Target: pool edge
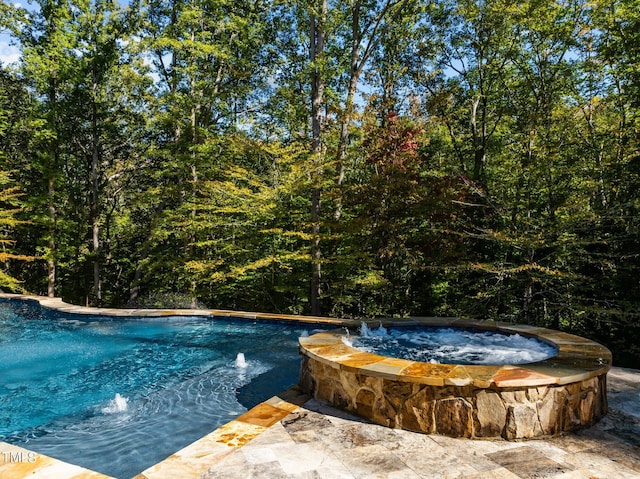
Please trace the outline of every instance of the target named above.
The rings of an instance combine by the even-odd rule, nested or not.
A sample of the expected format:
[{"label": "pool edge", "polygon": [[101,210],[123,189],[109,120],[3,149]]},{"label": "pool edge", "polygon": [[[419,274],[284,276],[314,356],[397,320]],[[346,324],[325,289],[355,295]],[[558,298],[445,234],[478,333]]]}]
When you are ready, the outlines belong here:
[{"label": "pool edge", "polygon": [[107,316],[127,318],[134,317],[196,316],[209,317],[228,317],[246,319],[279,320],[286,320],[314,324],[329,324],[339,326],[358,326],[361,321],[315,316],[292,315],[216,309],[183,309],[127,308],[103,308],[75,305],[68,303],[57,297],[47,297],[35,295],[8,293],[0,292],[0,299],[11,299],[33,301],[38,302],[42,307],[70,314]]},{"label": "pool edge", "polygon": [[232,453],[260,435],[272,426],[300,408],[310,397],[302,391],[300,387],[296,385],[273,397],[264,402],[257,405],[233,420],[219,427],[205,436],[138,474],[131,479],[172,479],[176,477],[187,479],[194,479],[199,477],[212,467]]}]

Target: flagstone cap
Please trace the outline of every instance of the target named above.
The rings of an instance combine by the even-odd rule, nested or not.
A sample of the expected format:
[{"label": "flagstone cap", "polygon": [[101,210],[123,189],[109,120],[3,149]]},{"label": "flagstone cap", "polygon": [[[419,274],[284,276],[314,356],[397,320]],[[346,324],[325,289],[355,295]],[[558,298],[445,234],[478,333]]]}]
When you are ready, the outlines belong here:
[{"label": "flagstone cap", "polygon": [[345,344],[346,330],[319,333],[299,339],[301,354],[337,369],[406,382],[439,386],[463,386],[472,385],[479,388],[506,387],[533,387],[551,385],[565,385],[606,374],[612,365],[612,354],[607,348],[598,343],[582,337],[541,327],[482,320],[464,320],[452,318],[416,318],[409,320],[382,322],[383,326],[461,327],[510,334],[518,334],[540,340],[556,347],[558,352],[555,356],[538,362],[516,365],[478,365],[434,364],[382,356],[362,351]]}]

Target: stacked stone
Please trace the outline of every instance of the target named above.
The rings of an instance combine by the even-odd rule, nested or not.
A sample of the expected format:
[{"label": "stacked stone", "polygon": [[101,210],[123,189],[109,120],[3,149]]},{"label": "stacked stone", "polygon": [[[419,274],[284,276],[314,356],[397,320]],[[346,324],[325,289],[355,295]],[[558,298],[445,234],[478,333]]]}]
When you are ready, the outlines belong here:
[{"label": "stacked stone", "polygon": [[[567,343],[566,351],[560,344],[558,358],[526,367],[504,366],[479,366],[433,365],[383,357],[361,352],[344,345],[338,337],[325,333],[301,341],[302,362],[300,384],[304,391],[316,398],[384,426],[432,434],[472,438],[502,438],[510,440],[552,436],[592,424],[607,412],[606,391],[606,374],[610,367],[611,355],[605,347],[581,338],[564,336],[561,340]],[[582,345],[587,357],[579,357],[576,344]],[[560,369],[558,365],[568,351],[570,355]],[[546,330],[557,336],[561,333]],[[548,373],[555,370],[556,376]]]}]

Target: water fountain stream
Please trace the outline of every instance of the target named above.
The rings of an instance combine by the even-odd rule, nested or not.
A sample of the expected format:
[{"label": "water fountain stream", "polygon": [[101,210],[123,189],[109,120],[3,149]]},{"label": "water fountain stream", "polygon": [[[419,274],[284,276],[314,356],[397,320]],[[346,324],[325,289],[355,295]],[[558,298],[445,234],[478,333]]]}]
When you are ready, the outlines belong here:
[{"label": "water fountain stream", "polygon": [[236,367],[240,368],[245,369],[248,365],[246,361],[244,353],[239,353],[237,354],[235,362]]}]

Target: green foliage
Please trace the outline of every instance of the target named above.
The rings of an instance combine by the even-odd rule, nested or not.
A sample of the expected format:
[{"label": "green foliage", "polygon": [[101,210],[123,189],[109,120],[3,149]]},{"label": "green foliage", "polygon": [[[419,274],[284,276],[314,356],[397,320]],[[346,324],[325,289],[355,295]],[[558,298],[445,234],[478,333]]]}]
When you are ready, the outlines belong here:
[{"label": "green foliage", "polygon": [[0,86],[0,213],[0,262],[2,266],[0,273],[0,287],[10,289],[11,291],[26,292],[22,282],[9,272],[11,263],[21,263],[33,260],[32,256],[15,252],[15,234],[16,228],[27,223],[19,218],[22,209],[21,198],[23,194],[15,183],[10,172],[5,169],[7,159],[5,153],[13,150],[15,146],[9,133],[12,122],[17,119],[11,117],[15,112],[12,100],[9,96],[14,85],[10,76],[3,71]]},{"label": "green foliage", "polygon": [[137,306],[141,308],[179,309],[207,309],[206,305],[198,302],[194,304],[190,296],[174,292],[162,292],[152,291],[138,299]]},{"label": "green foliage", "polygon": [[[11,275],[8,271],[10,268],[10,263],[21,263],[34,260],[32,256],[16,253],[14,249],[15,243],[14,236],[16,227],[27,223],[17,217],[21,211],[20,204],[21,193],[19,187],[15,186],[9,172],[0,170],[0,262],[3,266],[0,270],[0,287],[22,293],[27,292],[20,280]],[[3,135],[0,130],[0,137]]]},{"label": "green foliage", "polygon": [[206,172],[203,168],[193,186],[193,196],[176,210],[166,212],[156,240],[176,243],[183,238],[182,255],[174,255],[171,262],[148,267],[162,269],[167,276],[173,276],[172,284],[197,284],[196,296],[207,296],[212,303],[247,308],[259,297],[272,308],[287,310],[285,296],[305,297],[305,290],[282,279],[301,270],[309,260],[309,235],[306,230],[306,218],[298,212],[298,205],[287,214],[288,205],[307,202],[303,197],[307,181],[303,153],[297,145],[287,146],[253,140],[242,134],[213,138],[198,147],[196,157],[217,158]]}]

